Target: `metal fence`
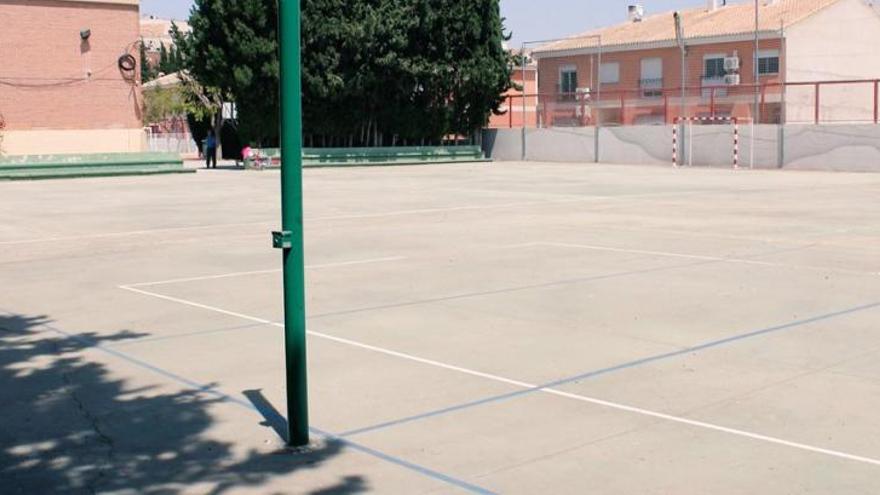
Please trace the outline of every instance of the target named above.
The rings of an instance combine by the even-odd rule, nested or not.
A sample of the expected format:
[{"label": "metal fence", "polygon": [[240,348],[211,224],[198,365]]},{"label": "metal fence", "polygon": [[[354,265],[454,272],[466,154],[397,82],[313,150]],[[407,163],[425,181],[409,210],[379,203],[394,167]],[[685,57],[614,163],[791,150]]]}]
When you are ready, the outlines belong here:
[{"label": "metal fence", "polygon": [[722,80],[706,78],[700,87],[664,88],[659,80],[641,80],[640,87],[627,89],[603,87],[600,94],[587,92],[519,95],[510,95],[502,109],[507,111],[506,119],[493,119],[492,128],[537,127],[574,127],[652,125],[673,124],[676,120],[709,117],[731,117],[741,121],[766,124],[803,123],[821,124],[834,123],[878,123],[880,119],[880,79],[864,80],[794,82],[781,83],[725,85]]},{"label": "metal fence", "polygon": [[174,152],[182,154],[196,154],[199,150],[190,133],[155,133],[147,132],[146,140],[147,144],[147,149],[152,152]]}]

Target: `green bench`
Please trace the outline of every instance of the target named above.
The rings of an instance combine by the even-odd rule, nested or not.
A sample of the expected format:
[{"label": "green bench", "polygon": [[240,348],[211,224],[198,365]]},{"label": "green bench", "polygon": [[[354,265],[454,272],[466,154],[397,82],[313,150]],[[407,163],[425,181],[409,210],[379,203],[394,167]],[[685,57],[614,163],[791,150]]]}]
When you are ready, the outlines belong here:
[{"label": "green bench", "polygon": [[[492,161],[485,157],[479,146],[449,146],[445,147],[394,147],[372,148],[307,148],[303,150],[303,166],[309,168],[318,167],[380,166],[458,163],[480,163]],[[280,166],[280,150],[275,148],[257,150],[262,159],[255,161],[246,161],[245,166],[257,168],[274,167]]]},{"label": "green bench", "polygon": [[0,180],[29,180],[67,178],[145,175],[191,173],[195,171],[183,168],[183,160],[178,153],[101,153],[99,154],[86,154],[28,155],[0,157]]}]

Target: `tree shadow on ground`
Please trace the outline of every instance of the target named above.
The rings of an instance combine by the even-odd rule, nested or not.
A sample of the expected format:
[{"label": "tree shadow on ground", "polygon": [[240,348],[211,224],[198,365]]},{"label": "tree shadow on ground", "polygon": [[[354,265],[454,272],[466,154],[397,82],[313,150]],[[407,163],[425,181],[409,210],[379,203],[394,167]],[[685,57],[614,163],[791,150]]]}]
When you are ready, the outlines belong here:
[{"label": "tree shadow on ground", "polygon": [[[79,493],[109,492],[154,494],[197,493],[221,494],[251,487],[254,491],[274,477],[315,468],[342,452],[344,445],[332,441],[297,454],[283,451],[272,454],[237,448],[235,444],[208,439],[205,432],[215,423],[208,410],[222,399],[199,390],[165,392],[157,387],[131,389],[123,380],[112,377],[104,365],[89,360],[84,352],[93,347],[147,336],[126,331],[110,335],[83,334],[68,336],[50,329],[48,318],[0,314],[0,492],[6,494]],[[363,492],[368,488],[361,476],[347,476],[334,485],[311,492],[321,495]],[[294,480],[289,487],[270,489],[275,493],[306,493]]]}]

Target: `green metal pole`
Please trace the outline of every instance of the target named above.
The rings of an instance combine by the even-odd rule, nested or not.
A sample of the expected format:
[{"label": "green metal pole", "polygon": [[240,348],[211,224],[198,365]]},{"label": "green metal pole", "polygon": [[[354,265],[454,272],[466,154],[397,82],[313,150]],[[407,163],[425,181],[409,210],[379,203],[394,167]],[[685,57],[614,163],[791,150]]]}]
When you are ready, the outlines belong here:
[{"label": "green metal pole", "polygon": [[283,249],[283,266],[286,370],[288,425],[288,444],[295,447],[308,445],[309,439],[306,333],[304,267],[302,176],[302,135],[300,25],[300,0],[279,0],[280,82],[281,117],[280,138],[282,165],[281,175],[282,191],[282,232],[273,233],[275,247]]}]

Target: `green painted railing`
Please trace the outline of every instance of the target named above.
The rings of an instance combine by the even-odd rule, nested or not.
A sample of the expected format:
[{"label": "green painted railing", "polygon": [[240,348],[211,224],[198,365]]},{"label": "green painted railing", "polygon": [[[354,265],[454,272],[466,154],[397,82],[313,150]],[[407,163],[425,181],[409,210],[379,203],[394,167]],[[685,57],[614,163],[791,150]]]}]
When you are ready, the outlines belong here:
[{"label": "green painted railing", "polygon": [[195,172],[183,167],[183,161],[179,154],[173,153],[103,153],[99,154],[68,154],[12,156],[0,157],[0,180],[17,180],[86,177],[96,177],[185,173]]},{"label": "green painted railing", "polygon": [[[303,150],[304,167],[318,167],[374,165],[401,165],[443,163],[456,163],[485,162],[490,160],[485,158],[479,146],[452,146],[448,147],[391,147],[369,148],[307,148]],[[264,148],[256,151],[269,163],[263,165],[279,166],[280,162],[280,151],[276,148]],[[252,165],[249,161],[246,165]]]},{"label": "green painted railing", "polygon": [[0,170],[47,168],[94,167],[136,165],[183,165],[183,161],[180,155],[176,153],[104,153],[100,154],[39,155],[28,155],[0,157]]}]

